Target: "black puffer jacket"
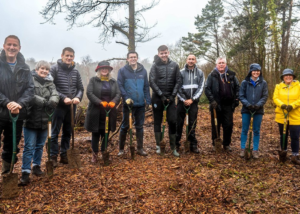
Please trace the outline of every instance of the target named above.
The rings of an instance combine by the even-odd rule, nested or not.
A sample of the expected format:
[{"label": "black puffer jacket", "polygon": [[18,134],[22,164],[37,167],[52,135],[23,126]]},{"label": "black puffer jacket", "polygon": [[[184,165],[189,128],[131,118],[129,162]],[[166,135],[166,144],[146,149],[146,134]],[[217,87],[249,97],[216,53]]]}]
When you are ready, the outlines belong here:
[{"label": "black puffer jacket", "polygon": [[[33,70],[32,72],[33,80],[34,80],[35,92],[34,98],[31,102],[31,107],[29,110],[29,114],[28,118],[24,121],[24,127],[34,129],[45,129],[47,128],[48,116],[45,111],[44,103],[47,101],[51,100],[58,104],[59,100],[59,96],[54,85],[52,76],[50,75],[47,77],[43,79]],[[48,113],[52,113],[50,109],[48,109]]]},{"label": "black puffer jacket", "polygon": [[59,59],[56,64],[51,67],[50,72],[54,79],[53,83],[54,82],[55,86],[60,98],[60,102],[59,103],[64,105],[64,99],[68,97],[68,98],[72,99],[76,97],[80,99],[81,100],[82,99],[84,90],[81,77],[79,71],[75,69],[75,64],[71,66],[66,65],[68,64],[63,63],[61,59]]},{"label": "black puffer jacket", "polygon": [[[86,130],[90,132],[97,132],[99,131],[99,127],[100,107],[101,99],[102,81],[97,77],[92,77],[89,82],[88,86],[87,87],[87,96],[90,102],[89,103],[87,111],[84,125]],[[120,101],[121,93],[118,86],[117,81],[114,79],[110,79],[109,81],[111,89],[111,96],[109,96],[113,99],[111,101],[115,103],[116,105],[117,106]],[[116,106],[110,111],[109,116],[109,127],[111,131],[115,131],[116,129],[116,125],[117,115]]]},{"label": "black puffer jacket", "polygon": [[22,54],[18,52],[17,59],[17,63],[14,72],[12,72],[10,67],[6,60],[5,50],[2,50],[0,58],[0,120],[10,120],[9,113],[8,114],[7,104],[12,101],[16,102],[22,106],[19,116],[19,120],[24,120],[27,116],[28,113],[27,108],[34,96],[34,88],[33,79],[29,67],[25,64],[25,60]]},{"label": "black puffer jacket", "polygon": [[[214,100],[215,101],[220,105],[221,101],[219,87],[220,78],[220,74],[215,68],[208,76],[205,86],[205,94],[211,104]],[[238,105],[238,100],[235,100],[239,98],[239,83],[237,78],[235,72],[232,71],[228,69],[226,73],[227,77],[227,81],[230,83],[232,96],[234,101],[232,103],[232,109],[234,110]],[[221,110],[221,106],[219,105],[218,104],[218,109],[216,110]]]},{"label": "black puffer jacket", "polygon": [[177,63],[172,61],[171,62],[170,58],[166,64],[162,62],[160,58],[157,58],[153,65],[151,66],[149,81],[151,89],[152,87],[153,92],[159,96],[163,95],[168,98],[171,96],[175,97],[180,87],[181,87],[182,81],[179,67]]}]

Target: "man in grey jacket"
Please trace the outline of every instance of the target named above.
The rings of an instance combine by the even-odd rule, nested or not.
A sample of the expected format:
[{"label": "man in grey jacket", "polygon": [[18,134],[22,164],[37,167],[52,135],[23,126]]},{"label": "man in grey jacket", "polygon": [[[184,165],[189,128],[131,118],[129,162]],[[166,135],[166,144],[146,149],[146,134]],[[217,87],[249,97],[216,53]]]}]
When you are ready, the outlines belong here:
[{"label": "man in grey jacket", "polygon": [[183,82],[182,86],[179,90],[177,95],[179,99],[177,110],[177,129],[176,146],[179,151],[180,141],[182,135],[182,131],[186,115],[186,109],[189,109],[188,114],[188,126],[189,134],[187,139],[190,143],[190,150],[195,153],[199,153],[197,145],[197,141],[195,135],[195,130],[197,123],[198,105],[200,97],[203,93],[205,78],[203,72],[199,69],[198,69],[196,65],[197,61],[195,55],[191,54],[187,57],[185,68],[181,70],[182,82]]}]

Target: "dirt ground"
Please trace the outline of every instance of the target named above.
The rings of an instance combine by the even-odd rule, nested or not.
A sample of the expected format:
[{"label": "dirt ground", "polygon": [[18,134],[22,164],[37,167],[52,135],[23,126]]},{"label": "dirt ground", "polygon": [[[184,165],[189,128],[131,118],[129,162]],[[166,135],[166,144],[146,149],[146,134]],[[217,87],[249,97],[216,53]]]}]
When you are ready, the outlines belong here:
[{"label": "dirt ground", "polygon": [[[259,159],[247,161],[239,157],[240,147],[241,118],[240,109],[237,109],[234,115],[234,128],[232,138],[232,145],[233,151],[229,153],[224,152],[217,154],[212,150],[210,118],[208,106],[204,105],[199,110],[196,132],[200,154],[181,154],[180,158],[175,158],[171,154],[168,142],[167,145],[167,153],[163,158],[155,153],[155,143],[153,129],[153,121],[151,116],[147,117],[145,125],[144,146],[149,155],[145,157],[137,156],[135,160],[130,159],[129,147],[125,147],[126,153],[125,157],[117,157],[118,149],[118,135],[114,136],[110,143],[109,148],[112,163],[108,166],[103,166],[102,160],[97,164],[92,164],[90,142],[91,134],[85,131],[76,132],[75,141],[81,152],[82,168],[79,170],[69,169],[67,165],[60,164],[55,170],[53,179],[49,180],[46,176],[42,177],[31,176],[31,183],[25,187],[20,187],[20,193],[18,197],[12,200],[0,200],[0,213],[7,213],[300,213],[300,198],[299,167],[292,164],[289,159],[285,164],[279,163],[277,152],[279,144],[278,126],[274,121],[274,109],[268,108],[264,116],[262,124]],[[21,177],[21,161],[16,164],[15,170]],[[45,148],[42,169],[45,170],[46,152]],[[22,151],[23,147],[23,140],[20,145]],[[21,160],[22,153],[17,155]],[[290,158],[290,143],[288,154]],[[182,141],[186,140],[183,135]],[[2,182],[0,187],[2,191]]]}]

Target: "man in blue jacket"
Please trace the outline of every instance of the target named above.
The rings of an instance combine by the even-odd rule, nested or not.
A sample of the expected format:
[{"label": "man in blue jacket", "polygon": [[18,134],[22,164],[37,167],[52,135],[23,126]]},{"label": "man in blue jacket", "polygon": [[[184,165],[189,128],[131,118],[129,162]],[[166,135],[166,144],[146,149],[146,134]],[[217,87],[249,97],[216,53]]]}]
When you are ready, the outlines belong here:
[{"label": "man in blue jacket", "polygon": [[117,79],[121,93],[123,101],[123,121],[120,132],[119,141],[119,151],[118,156],[123,155],[124,153],[124,148],[126,137],[127,132],[129,127],[129,111],[128,107],[132,107],[132,114],[135,120],[136,135],[137,143],[137,154],[143,156],[147,156],[147,153],[143,149],[143,127],[145,116],[145,104],[150,105],[151,103],[149,85],[148,81],[147,72],[143,66],[138,61],[138,52],[129,52],[127,55],[127,64],[119,70]]}]

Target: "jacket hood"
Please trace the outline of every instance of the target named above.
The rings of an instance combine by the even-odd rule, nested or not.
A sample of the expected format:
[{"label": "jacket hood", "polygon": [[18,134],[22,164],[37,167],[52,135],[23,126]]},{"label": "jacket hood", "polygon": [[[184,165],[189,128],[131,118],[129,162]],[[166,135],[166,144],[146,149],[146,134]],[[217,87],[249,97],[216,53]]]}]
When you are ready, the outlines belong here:
[{"label": "jacket hood", "polygon": [[[144,66],[142,64],[138,63],[137,64],[137,70],[135,71],[139,72],[143,70],[144,68]],[[132,72],[134,72],[131,66],[127,63],[125,66],[126,69]]]},{"label": "jacket hood", "polygon": [[[23,55],[19,52],[17,55],[17,63],[20,64],[18,63],[25,64],[25,59]],[[6,57],[5,50],[2,50],[0,57],[3,62],[6,62]]]},{"label": "jacket hood", "polygon": [[75,67],[75,62],[72,63],[72,65],[68,65],[61,61],[63,60],[59,59],[57,61],[58,66],[59,66],[64,70],[70,71],[74,69]]},{"label": "jacket hood", "polygon": [[173,61],[169,58],[168,57],[168,62],[166,63],[163,62],[160,57],[157,56],[159,55],[155,55],[154,58],[154,63],[157,65],[162,65],[169,64]]},{"label": "jacket hood", "polygon": [[260,70],[260,74],[259,79],[260,82],[264,80],[263,79],[261,68],[259,64],[253,63],[255,64],[251,64],[250,66],[250,70],[249,68],[248,74],[245,79],[246,81],[250,81],[251,75],[252,75],[252,71],[256,70]]}]

